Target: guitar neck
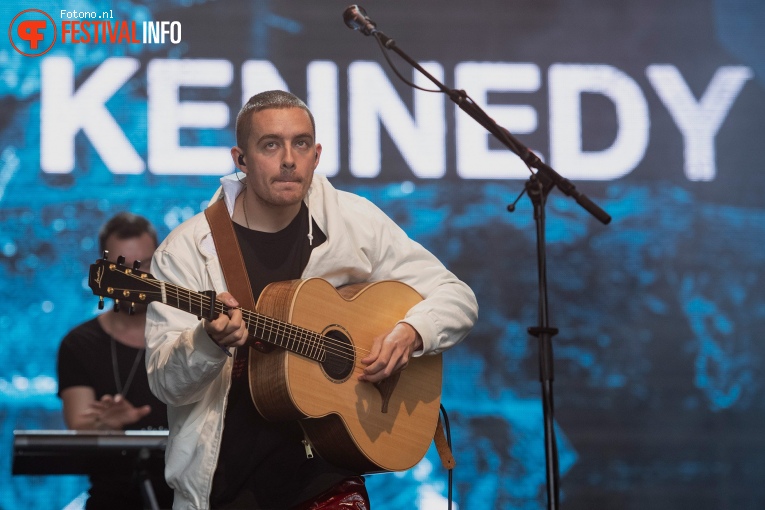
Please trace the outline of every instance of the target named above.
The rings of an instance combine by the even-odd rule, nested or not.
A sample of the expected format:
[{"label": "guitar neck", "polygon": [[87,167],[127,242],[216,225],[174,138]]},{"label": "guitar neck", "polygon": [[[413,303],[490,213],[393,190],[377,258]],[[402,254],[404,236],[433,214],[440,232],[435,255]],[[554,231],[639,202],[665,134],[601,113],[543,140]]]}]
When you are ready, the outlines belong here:
[{"label": "guitar neck", "polygon": [[[115,310],[119,305],[121,300],[136,303],[147,303],[156,301],[188,313],[213,320],[221,314],[229,312],[230,308],[222,302],[216,299],[215,291],[196,292],[171,283],[158,280],[149,273],[138,270],[137,266],[130,268],[123,266],[123,259],[116,262],[100,259],[90,267],[88,285],[95,294],[101,297],[100,309],[103,307],[103,297],[109,297],[115,300]],[[315,332],[239,307],[250,336],[256,340],[280,347],[312,360],[322,362],[326,359],[325,337]]]},{"label": "guitar neck", "polygon": [[[318,362],[323,362],[326,356],[324,337],[318,333],[245,309],[237,307],[241,312],[249,333],[250,337],[290,351]],[[214,318],[223,313],[227,313],[232,308],[214,298],[215,292],[197,292],[166,282],[160,282],[161,297],[160,301],[169,306],[200,317]]]}]

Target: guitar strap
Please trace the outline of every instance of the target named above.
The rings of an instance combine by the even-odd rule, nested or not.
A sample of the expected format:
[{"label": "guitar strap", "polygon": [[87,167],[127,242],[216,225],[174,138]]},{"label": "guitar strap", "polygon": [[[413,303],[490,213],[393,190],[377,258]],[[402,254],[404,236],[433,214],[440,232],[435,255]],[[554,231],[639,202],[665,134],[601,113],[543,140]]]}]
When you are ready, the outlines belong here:
[{"label": "guitar strap", "polygon": [[[231,218],[228,213],[224,200],[219,200],[205,210],[205,215],[210,227],[217,253],[223,272],[225,281],[229,291],[239,303],[240,307],[250,310],[255,310],[255,303],[252,293],[252,288]],[[447,470],[453,469],[456,463],[446,438],[440,414],[434,435],[434,441],[443,466]],[[268,346],[255,342],[253,347],[261,351],[268,350]]]},{"label": "guitar strap", "polygon": [[[224,200],[222,199],[205,209],[205,215],[210,227],[217,253],[228,290],[238,302],[241,308],[255,311],[255,302],[252,292],[252,288],[238,241],[231,218],[228,213]],[[251,346],[261,351],[269,350],[260,342],[253,342]]]},{"label": "guitar strap", "polygon": [[225,201],[221,199],[205,210],[205,215],[210,226],[217,253],[223,272],[225,281],[229,291],[239,303],[241,307],[251,310],[255,309],[251,286],[232,221],[226,208]]},{"label": "guitar strap", "polygon": [[456,463],[444,432],[444,428],[440,413],[434,436],[434,442],[443,467],[447,470],[451,470],[455,467]]}]

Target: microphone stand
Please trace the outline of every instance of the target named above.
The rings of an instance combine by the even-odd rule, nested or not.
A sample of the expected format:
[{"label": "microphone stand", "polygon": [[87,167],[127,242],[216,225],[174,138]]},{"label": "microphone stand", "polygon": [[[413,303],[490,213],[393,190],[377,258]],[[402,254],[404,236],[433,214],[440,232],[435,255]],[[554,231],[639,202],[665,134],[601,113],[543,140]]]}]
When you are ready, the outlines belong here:
[{"label": "microphone stand", "polygon": [[369,35],[374,35],[383,48],[392,50],[430,80],[456,104],[523,160],[529,168],[536,168],[538,172],[532,174],[518,198],[507,208],[511,213],[523,192],[528,195],[533,205],[536,225],[539,299],[538,326],[527,328],[530,334],[537,337],[539,342],[539,364],[542,393],[546,462],[547,506],[549,510],[557,510],[559,503],[559,475],[558,454],[554,428],[553,383],[553,361],[552,338],[559,330],[549,326],[547,294],[545,238],[545,207],[547,195],[555,187],[568,196],[572,197],[580,205],[603,224],[608,224],[612,219],[606,212],[577,190],[573,184],[543,162],[507,130],[499,125],[490,117],[462,90],[449,89],[424,69],[397,46],[394,40],[384,34],[371,23]]}]

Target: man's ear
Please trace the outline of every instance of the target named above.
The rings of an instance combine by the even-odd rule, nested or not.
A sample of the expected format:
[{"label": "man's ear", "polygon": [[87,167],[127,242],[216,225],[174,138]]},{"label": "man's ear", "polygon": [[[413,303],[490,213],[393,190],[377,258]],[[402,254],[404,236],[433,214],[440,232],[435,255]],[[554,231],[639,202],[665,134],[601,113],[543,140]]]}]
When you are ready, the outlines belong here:
[{"label": "man's ear", "polygon": [[230,153],[233,161],[237,169],[242,171],[246,173],[246,163],[244,159],[244,155],[242,150],[238,147],[235,146],[230,149]]},{"label": "man's ear", "polygon": [[319,163],[322,150],[322,145],[317,143],[315,146],[315,155],[314,170],[315,170]]}]

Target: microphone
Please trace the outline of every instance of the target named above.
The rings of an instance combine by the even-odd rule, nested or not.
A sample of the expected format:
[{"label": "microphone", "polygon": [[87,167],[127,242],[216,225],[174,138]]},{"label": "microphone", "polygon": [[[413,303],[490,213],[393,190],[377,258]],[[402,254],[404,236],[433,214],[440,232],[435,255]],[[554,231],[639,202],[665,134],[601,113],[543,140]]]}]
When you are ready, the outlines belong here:
[{"label": "microphone", "polygon": [[358,30],[365,35],[369,36],[377,32],[376,23],[371,20],[366,14],[366,12],[363,7],[353,4],[346,9],[343,14],[343,18],[346,25],[353,30]]}]

